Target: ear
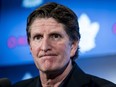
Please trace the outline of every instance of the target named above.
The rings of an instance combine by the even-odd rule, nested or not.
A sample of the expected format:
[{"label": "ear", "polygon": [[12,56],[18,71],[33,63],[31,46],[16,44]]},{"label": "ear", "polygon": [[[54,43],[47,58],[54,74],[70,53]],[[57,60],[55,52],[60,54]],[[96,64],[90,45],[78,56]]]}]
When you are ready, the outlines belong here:
[{"label": "ear", "polygon": [[30,51],[32,51],[31,45],[30,47]]},{"label": "ear", "polygon": [[73,57],[75,54],[78,48],[79,42],[80,41],[75,41],[71,44],[71,48],[70,57]]},{"label": "ear", "polygon": [[30,51],[32,54],[32,49],[31,44],[29,45]]}]

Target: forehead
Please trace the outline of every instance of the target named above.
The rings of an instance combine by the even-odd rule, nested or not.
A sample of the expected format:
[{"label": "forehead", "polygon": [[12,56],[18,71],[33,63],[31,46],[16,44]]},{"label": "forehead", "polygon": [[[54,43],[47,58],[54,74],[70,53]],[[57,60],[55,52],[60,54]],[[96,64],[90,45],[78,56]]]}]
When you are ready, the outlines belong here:
[{"label": "forehead", "polygon": [[59,23],[53,18],[39,18],[35,19],[30,27],[31,29],[35,28],[44,27],[51,27],[60,28],[58,27],[64,28],[64,25],[60,23]]},{"label": "forehead", "polygon": [[33,32],[37,30],[40,31],[56,31],[65,32],[64,25],[60,23],[59,23],[53,18],[36,18],[33,22],[30,27],[32,33]]}]

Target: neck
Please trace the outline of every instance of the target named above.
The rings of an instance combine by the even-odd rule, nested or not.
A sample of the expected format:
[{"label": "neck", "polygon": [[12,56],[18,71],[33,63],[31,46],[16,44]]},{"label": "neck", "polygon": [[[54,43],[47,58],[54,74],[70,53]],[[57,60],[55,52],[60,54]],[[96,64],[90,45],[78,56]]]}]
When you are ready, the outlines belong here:
[{"label": "neck", "polygon": [[64,80],[71,70],[72,68],[72,64],[70,60],[69,63],[64,67],[60,70],[53,72],[45,73],[40,71],[40,76],[41,82],[43,87],[58,87],[63,80]]}]

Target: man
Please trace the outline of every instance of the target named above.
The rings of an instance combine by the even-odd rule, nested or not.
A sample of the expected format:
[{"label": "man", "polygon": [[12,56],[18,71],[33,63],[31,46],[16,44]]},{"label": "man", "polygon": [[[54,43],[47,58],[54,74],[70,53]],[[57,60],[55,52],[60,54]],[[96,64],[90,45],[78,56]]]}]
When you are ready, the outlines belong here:
[{"label": "man", "polygon": [[116,85],[110,82],[100,78],[84,73],[77,65],[74,61],[78,56],[78,50],[79,46],[78,46],[80,38],[79,27],[76,14],[73,11],[66,7],[62,5],[55,3],[48,3],[40,7],[30,14],[27,21],[27,37],[30,48],[32,54],[36,65],[39,70],[39,72],[40,76],[23,81],[14,84],[14,87],[116,87]]}]

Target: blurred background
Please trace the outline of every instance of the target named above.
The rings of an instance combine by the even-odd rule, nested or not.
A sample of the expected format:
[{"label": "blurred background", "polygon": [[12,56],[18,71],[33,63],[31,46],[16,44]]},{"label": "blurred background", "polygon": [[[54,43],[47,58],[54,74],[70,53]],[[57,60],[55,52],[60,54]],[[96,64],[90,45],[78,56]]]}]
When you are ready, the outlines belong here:
[{"label": "blurred background", "polygon": [[79,57],[76,61],[81,68],[87,73],[106,79],[115,83],[116,83],[116,1],[114,0],[67,0],[69,1],[63,0],[0,0],[0,78],[6,77],[6,78],[10,79],[11,82],[14,83],[21,80],[26,79],[37,76],[39,73],[35,65],[34,64],[32,56],[30,53],[29,47],[26,40],[26,20],[28,16],[33,10],[47,2],[56,2],[64,5],[68,7],[74,11],[77,14],[79,23],[81,36]]}]

